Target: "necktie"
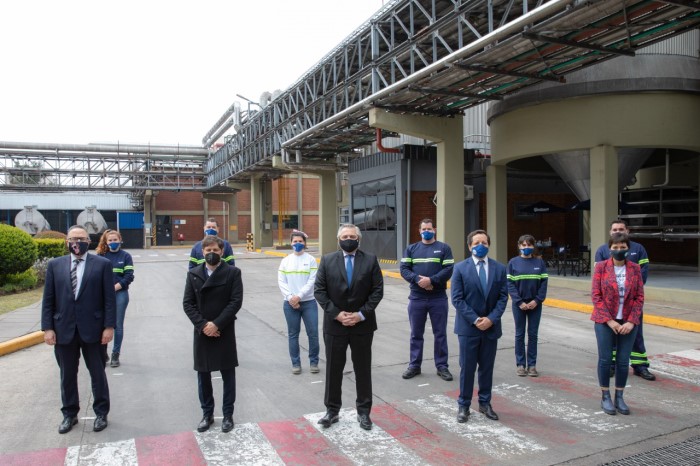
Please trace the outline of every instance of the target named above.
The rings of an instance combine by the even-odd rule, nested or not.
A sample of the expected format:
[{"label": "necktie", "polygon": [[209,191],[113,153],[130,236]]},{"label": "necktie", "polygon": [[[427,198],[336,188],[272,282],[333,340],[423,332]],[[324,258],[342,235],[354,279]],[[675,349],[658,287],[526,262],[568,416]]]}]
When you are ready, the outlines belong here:
[{"label": "necktie", "polygon": [[350,286],[351,280],[352,280],[353,268],[353,255],[347,255],[346,258],[346,273],[348,286]]},{"label": "necktie", "polygon": [[70,274],[73,294],[76,295],[77,287],[78,283],[77,274],[77,268],[79,264],[83,259],[74,259],[73,262],[74,265],[71,269]]},{"label": "necktie", "polygon": [[478,271],[482,289],[485,296],[487,295],[487,279],[485,269],[485,264],[484,260],[479,260],[478,264],[479,268],[479,271]]}]

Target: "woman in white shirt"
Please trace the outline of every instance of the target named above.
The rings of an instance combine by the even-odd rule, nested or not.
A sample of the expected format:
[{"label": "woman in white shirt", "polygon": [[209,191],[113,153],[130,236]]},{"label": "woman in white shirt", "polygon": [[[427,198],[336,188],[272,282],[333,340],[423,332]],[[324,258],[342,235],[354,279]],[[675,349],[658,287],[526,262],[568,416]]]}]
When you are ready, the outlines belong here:
[{"label": "woman in white shirt", "polygon": [[318,307],[314,297],[314,284],[318,266],[314,257],[305,252],[307,235],[301,231],[295,230],[291,234],[290,241],[294,252],[283,259],[278,270],[278,284],[283,297],[283,309],[288,327],[288,334],[289,352],[292,364],[292,373],[297,375],[301,373],[301,362],[299,344],[299,335],[301,327],[301,321],[303,320],[309,343],[310,373],[318,373],[319,349],[318,324]]}]

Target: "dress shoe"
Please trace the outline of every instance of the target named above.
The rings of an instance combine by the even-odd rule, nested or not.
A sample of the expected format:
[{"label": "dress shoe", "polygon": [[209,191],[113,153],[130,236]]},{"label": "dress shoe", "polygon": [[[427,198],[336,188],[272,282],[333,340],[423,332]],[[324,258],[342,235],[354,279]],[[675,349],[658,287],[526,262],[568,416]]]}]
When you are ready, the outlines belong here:
[{"label": "dress shoe", "polygon": [[523,377],[527,376],[527,371],[525,367],[523,366],[517,366],[516,373],[518,376]]},{"label": "dress shoe", "polygon": [[404,379],[410,379],[416,376],[417,375],[421,374],[421,369],[418,367],[408,367],[404,372],[402,375],[403,380]]},{"label": "dress shoe", "polygon": [[110,367],[115,368],[120,366],[119,355],[121,355],[117,352],[113,352],[112,355],[110,363]]},{"label": "dress shoe", "polygon": [[470,415],[470,412],[468,407],[460,406],[459,409],[457,417],[457,422],[461,423],[465,423],[467,422]]},{"label": "dress shoe", "polygon": [[72,427],[78,423],[78,419],[75,417],[69,416],[65,416],[58,429],[59,434],[64,434],[68,432],[72,429]]},{"label": "dress shoe", "polygon": [[615,409],[621,414],[625,415],[629,415],[630,411],[623,398],[623,390],[615,390],[615,397],[614,401]]},{"label": "dress shoe", "polygon": [[330,427],[332,423],[337,423],[339,419],[339,415],[336,413],[332,413],[334,412],[327,411],[325,415],[316,422],[325,428],[326,428]]},{"label": "dress shoe", "polygon": [[316,374],[320,372],[318,365],[311,365],[310,368],[310,373]]},{"label": "dress shoe", "polygon": [[483,414],[488,418],[492,420],[498,420],[499,418],[497,414],[492,408],[490,404],[480,404],[479,407],[479,412]]},{"label": "dress shoe", "polygon": [[232,417],[230,416],[225,416],[223,419],[221,428],[222,432],[226,433],[231,431],[234,427],[234,423]]},{"label": "dress shoe", "polygon": [[638,370],[634,370],[634,374],[646,380],[650,381],[654,381],[657,377],[649,371],[646,367],[642,367],[642,368]]},{"label": "dress shoe", "polygon": [[213,415],[205,415],[200,422],[197,427],[197,431],[200,432],[204,432],[208,430],[210,426],[214,423],[214,419]]},{"label": "dress shoe", "polygon": [[616,415],[616,409],[611,398],[609,390],[603,390],[602,393],[601,407],[606,414],[612,415]]},{"label": "dress shoe", "polygon": [[108,422],[107,417],[106,415],[97,415],[97,416],[94,422],[93,429],[95,432],[99,432],[103,430],[108,426]]},{"label": "dress shoe", "polygon": [[453,377],[448,368],[445,367],[437,369],[437,375],[441,378],[446,381],[452,381]]},{"label": "dress shoe", "polygon": [[531,377],[538,377],[539,375],[538,371],[537,371],[535,366],[529,366],[527,370],[527,375]]},{"label": "dress shoe", "polygon": [[372,428],[372,422],[369,416],[369,414],[358,414],[357,419],[361,428],[365,430],[371,430]]}]

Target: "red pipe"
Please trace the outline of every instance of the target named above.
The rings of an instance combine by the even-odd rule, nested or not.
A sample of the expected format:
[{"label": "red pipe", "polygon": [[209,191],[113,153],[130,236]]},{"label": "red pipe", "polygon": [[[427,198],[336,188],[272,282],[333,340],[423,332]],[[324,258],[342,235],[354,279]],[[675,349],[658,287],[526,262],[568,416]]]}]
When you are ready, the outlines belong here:
[{"label": "red pipe", "polygon": [[382,144],[381,139],[382,141],[382,132],[381,128],[376,128],[376,142],[377,148],[380,152],[391,153],[400,153],[402,149],[394,148],[385,148]]}]

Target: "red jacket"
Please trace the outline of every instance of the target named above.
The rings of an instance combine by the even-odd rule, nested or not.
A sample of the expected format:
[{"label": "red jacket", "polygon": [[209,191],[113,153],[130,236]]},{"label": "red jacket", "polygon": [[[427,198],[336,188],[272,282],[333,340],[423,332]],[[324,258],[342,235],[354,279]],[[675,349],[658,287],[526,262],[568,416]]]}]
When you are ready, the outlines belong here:
[{"label": "red jacket", "polygon": [[[596,263],[592,284],[591,292],[594,309],[590,319],[597,323],[603,323],[616,318],[619,306],[619,292],[614,269],[613,258],[608,260]],[[625,292],[624,296],[622,317],[623,321],[639,325],[644,301],[644,292],[640,266],[628,260],[625,262],[626,270]]]}]

